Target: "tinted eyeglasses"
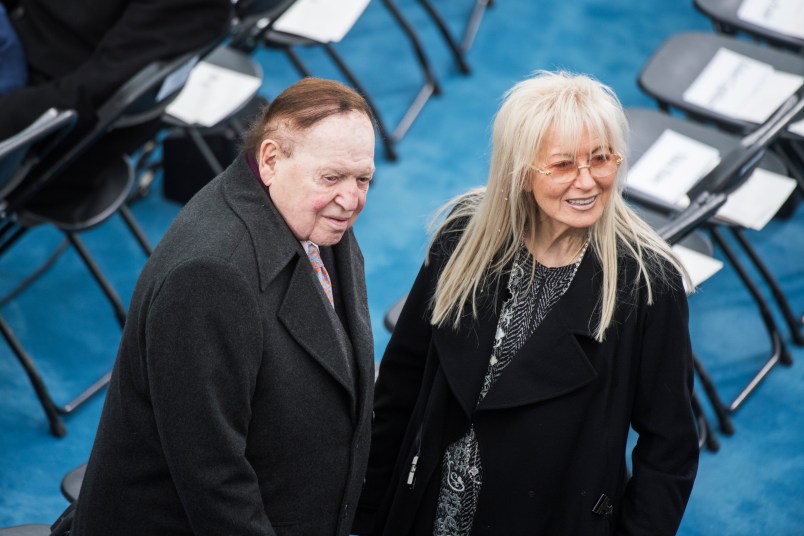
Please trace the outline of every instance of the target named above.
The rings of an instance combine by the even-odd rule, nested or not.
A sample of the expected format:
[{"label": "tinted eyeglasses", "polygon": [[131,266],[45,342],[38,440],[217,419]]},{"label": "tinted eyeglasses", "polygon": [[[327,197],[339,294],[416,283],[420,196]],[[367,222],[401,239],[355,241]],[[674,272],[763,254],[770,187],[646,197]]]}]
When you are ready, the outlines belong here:
[{"label": "tinted eyeglasses", "polygon": [[558,161],[541,167],[535,167],[536,171],[550,177],[553,180],[559,182],[569,182],[575,179],[579,174],[581,169],[588,169],[591,176],[596,179],[603,179],[609,177],[616,172],[623,160],[622,156],[615,153],[610,153],[606,152],[593,154],[587,164],[581,166],[577,161],[567,159]]}]

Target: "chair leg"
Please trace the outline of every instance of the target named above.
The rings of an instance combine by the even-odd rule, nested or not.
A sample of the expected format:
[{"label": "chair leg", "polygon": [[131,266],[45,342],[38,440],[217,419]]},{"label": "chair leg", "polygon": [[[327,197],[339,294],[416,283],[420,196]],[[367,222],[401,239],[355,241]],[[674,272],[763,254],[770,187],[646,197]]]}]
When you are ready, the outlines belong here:
[{"label": "chair leg", "polygon": [[24,349],[3,317],[0,315],[0,331],[23,367],[46,415],[49,423],[51,433],[57,437],[62,437],[66,435],[66,428],[63,421],[59,415],[59,409],[52,399],[42,379],[31,358]]},{"label": "chair leg", "polygon": [[142,229],[137,222],[129,207],[124,203],[119,209],[119,213],[127,226],[134,236],[140,246],[147,257],[150,257],[153,252],[153,247]]},{"label": "chair leg", "polygon": [[435,95],[441,95],[441,88],[432,70],[420,41],[411,24],[404,17],[402,13],[392,0],[383,0],[384,4],[401,28],[411,43],[413,49],[424,75],[425,83],[431,85],[433,89],[432,92]]},{"label": "chair leg", "polygon": [[424,106],[431,96],[441,94],[441,87],[432,71],[419,39],[410,23],[405,19],[401,12],[391,0],[383,0],[386,6],[406,35],[412,46],[423,73],[424,83],[404,115],[391,135],[391,139],[395,142],[400,141],[405,135],[416,118],[421,112]]},{"label": "chair leg", "polygon": [[695,415],[698,427],[699,441],[699,449],[704,447],[713,452],[717,452],[720,448],[719,443],[714,435],[701,405],[695,392],[693,390],[691,401],[694,415]]},{"label": "chair leg", "polygon": [[13,225],[5,229],[7,232],[11,230],[11,234],[5,237],[0,244],[0,255],[7,251],[9,247],[15,243],[27,232],[28,228],[24,226],[17,226],[15,229]]},{"label": "chair leg", "polygon": [[126,319],[126,311],[119,296],[108,280],[102,273],[98,265],[91,256],[81,240],[78,237],[76,233],[70,232],[65,232],[68,238],[91,273],[94,278],[100,286],[112,306],[120,326],[123,327]]},{"label": "chair leg", "polygon": [[783,293],[777,281],[770,272],[765,263],[763,263],[756,251],[747,239],[743,231],[737,228],[731,228],[732,235],[735,237],[758,271],[768,286],[790,330],[792,339],[796,345],[804,345],[804,333],[802,333],[802,323],[800,318],[796,318],[786,297]]},{"label": "chair leg", "polygon": [[302,78],[310,77],[311,73],[304,64],[299,56],[291,46],[286,46],[282,48],[286,55],[290,60],[292,64]]},{"label": "chair leg", "polygon": [[388,159],[392,161],[396,161],[398,157],[394,147],[394,141],[388,132],[380,116],[377,108],[368,94],[331,44],[325,42],[322,46],[341,72],[349,82],[364,98],[372,111],[374,115],[378,130],[383,142]]},{"label": "chair leg", "polygon": [[26,372],[48,420],[51,433],[57,437],[65,437],[67,430],[61,415],[67,415],[72,413],[104,388],[109,383],[111,376],[111,371],[107,372],[99,379],[65,405],[60,406],[55,403],[48,390],[31,357],[24,349],[4,318],[0,315],[0,331]]},{"label": "chair leg", "polygon": [[465,74],[469,74],[471,70],[465,58],[464,51],[461,45],[459,45],[453,37],[442,16],[438,12],[429,0],[418,0],[434,22],[448,46],[461,73]]},{"label": "chair leg", "polygon": [[210,168],[214,176],[221,174],[224,170],[220,162],[206,141],[196,128],[190,127],[182,129],[199,151],[207,164]]},{"label": "chair leg", "polygon": [[693,356],[693,364],[700,383],[714,411],[718,421],[718,426],[723,433],[729,436],[733,435],[734,431],[734,426],[731,417],[729,408],[721,399],[710,376],[701,363],[697,356]]},{"label": "chair leg", "polygon": [[710,226],[710,232],[715,242],[720,248],[753,298],[759,309],[762,318],[771,339],[772,353],[760,370],[734,400],[729,406],[731,412],[736,411],[778,362],[787,365],[792,364],[792,358],[781,336],[766,302],[727,242],[715,226]]},{"label": "chair leg", "polygon": [[469,19],[466,26],[461,44],[461,48],[464,53],[468,52],[471,48],[473,44],[485,11],[491,4],[491,0],[476,0],[476,1]]}]

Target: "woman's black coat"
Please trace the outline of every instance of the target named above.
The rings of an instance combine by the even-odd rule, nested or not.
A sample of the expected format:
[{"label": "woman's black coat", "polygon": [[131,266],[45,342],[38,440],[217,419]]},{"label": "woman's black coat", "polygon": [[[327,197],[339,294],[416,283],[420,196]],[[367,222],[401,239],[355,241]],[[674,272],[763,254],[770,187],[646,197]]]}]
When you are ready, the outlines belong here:
[{"label": "woman's black coat", "polygon": [[[523,535],[674,534],[681,520],[697,469],[698,451],[696,427],[690,401],[693,380],[686,294],[677,274],[672,284],[654,284],[654,303],[648,306],[646,288],[634,289],[635,261],[620,257],[620,293],[616,314],[602,344],[593,339],[602,284],[601,266],[591,250],[586,254],[569,289],[510,363],[482,402],[476,407],[479,391],[488,363],[506,282],[485,290],[478,321],[466,317],[458,331],[430,326],[428,308],[438,273],[446,258],[437,242],[431,264],[423,266],[410,293],[383,358],[376,387],[374,424],[369,469],[354,530],[361,534],[431,534],[445,447],[463,435],[473,421],[482,457],[484,475],[472,534]],[[630,424],[639,436],[632,454],[632,476],[629,480],[625,452]]]}]

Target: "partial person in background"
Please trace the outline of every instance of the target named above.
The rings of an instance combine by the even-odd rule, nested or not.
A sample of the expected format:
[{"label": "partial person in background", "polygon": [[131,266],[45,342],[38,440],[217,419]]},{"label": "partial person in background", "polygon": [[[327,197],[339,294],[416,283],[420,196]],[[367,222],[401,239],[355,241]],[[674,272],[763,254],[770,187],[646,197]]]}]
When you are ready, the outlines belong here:
[{"label": "partial person in background", "polygon": [[279,94],[246,134],[243,154],[225,171],[196,194],[181,211],[146,264],[135,289],[97,433],[72,522],[71,536],[182,535],[254,535],[345,536],[349,533],[367,465],[374,377],[373,345],[361,253],[351,228],[363,208],[374,169],[374,128],[370,110],[361,95],[337,82],[307,77]]},{"label": "partial person in background", "polygon": [[[425,262],[411,290],[381,362],[376,389],[370,464],[354,531],[359,534],[396,535],[535,535],[674,534],[679,526],[697,471],[698,441],[691,401],[693,378],[686,297],[681,275],[684,271],[666,243],[626,206],[620,194],[625,175],[628,124],[622,108],[612,90],[587,76],[541,72],[511,88],[494,122],[492,156],[487,186],[457,198],[432,239]],[[629,425],[638,433],[629,476],[626,454]]]},{"label": "partial person in background", "polygon": [[[4,5],[0,2],[0,97],[12,90],[25,86],[27,79],[27,70],[24,53],[21,44],[9,19]],[[5,139],[1,135],[0,139]]]},{"label": "partial person in background", "polygon": [[[74,109],[79,113],[75,132],[80,133],[94,124],[96,111],[100,105],[137,72],[152,61],[171,59],[223,37],[230,28],[232,13],[231,0],[108,0],[104,1],[26,0],[0,0],[6,9],[8,20],[21,45],[27,67],[27,85],[0,95],[0,139],[5,139],[22,130],[49,108]],[[9,48],[0,63],[17,62],[14,48]],[[0,81],[17,75],[4,69],[0,73]],[[0,32],[4,25],[0,13]]]}]

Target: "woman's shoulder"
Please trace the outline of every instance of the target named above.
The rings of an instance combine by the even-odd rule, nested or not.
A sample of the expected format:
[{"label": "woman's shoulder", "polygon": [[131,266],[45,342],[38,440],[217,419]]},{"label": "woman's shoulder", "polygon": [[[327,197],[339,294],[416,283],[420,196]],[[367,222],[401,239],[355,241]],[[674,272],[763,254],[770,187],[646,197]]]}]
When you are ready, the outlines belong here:
[{"label": "woman's shoulder", "polygon": [[440,213],[446,213],[444,219],[437,227],[430,245],[428,256],[433,257],[448,257],[455,248],[473,217],[482,198],[482,193],[475,191],[462,195],[453,200],[441,209]]},{"label": "woman's shoulder", "polygon": [[643,251],[642,255],[638,258],[630,252],[621,249],[618,254],[619,275],[621,288],[628,290],[635,290],[644,296],[649,282],[653,296],[680,293],[684,293],[684,288],[682,276],[674,263],[664,254],[654,250]]}]

